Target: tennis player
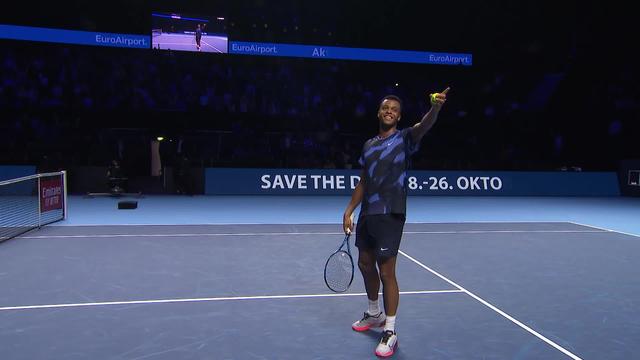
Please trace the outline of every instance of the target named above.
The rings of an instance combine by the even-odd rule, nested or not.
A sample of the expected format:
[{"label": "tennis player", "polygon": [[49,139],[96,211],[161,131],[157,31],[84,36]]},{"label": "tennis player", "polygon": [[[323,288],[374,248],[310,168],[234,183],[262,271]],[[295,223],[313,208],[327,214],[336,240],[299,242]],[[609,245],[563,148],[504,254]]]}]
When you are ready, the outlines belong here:
[{"label": "tennis player", "polygon": [[201,47],[201,43],[202,31],[200,24],[197,24],[195,35],[196,45],[197,51],[200,51]]},{"label": "tennis player", "polygon": [[[379,134],[365,142],[359,162],[363,169],[360,180],[343,215],[343,226],[345,233],[352,232],[354,225],[351,215],[361,203],[360,214],[357,223],[355,243],[359,250],[358,266],[362,275],[369,302],[368,310],[364,314],[363,318],[352,324],[353,330],[361,332],[374,327],[384,326],[381,339],[375,350],[376,355],[382,357],[391,357],[397,347],[398,341],[395,329],[396,315],[399,299],[399,290],[395,273],[396,261],[406,216],[407,180],[407,172],[410,162],[410,156],[418,150],[421,139],[435,123],[446,98],[449,87],[442,92],[430,95],[431,108],[416,125],[401,130],[397,128],[401,119],[402,103],[398,96],[390,95],[383,97],[378,110]],[[378,299],[380,281],[383,287],[384,312],[380,310]]]}]

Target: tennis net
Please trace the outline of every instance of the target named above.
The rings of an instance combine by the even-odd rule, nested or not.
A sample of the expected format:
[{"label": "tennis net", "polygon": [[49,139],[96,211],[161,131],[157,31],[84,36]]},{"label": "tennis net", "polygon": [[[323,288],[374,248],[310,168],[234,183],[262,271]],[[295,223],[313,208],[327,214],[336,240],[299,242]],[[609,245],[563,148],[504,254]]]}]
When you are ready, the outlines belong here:
[{"label": "tennis net", "polygon": [[66,218],[67,210],[66,171],[32,175],[15,179],[0,181],[0,242],[13,238],[28,231]]}]

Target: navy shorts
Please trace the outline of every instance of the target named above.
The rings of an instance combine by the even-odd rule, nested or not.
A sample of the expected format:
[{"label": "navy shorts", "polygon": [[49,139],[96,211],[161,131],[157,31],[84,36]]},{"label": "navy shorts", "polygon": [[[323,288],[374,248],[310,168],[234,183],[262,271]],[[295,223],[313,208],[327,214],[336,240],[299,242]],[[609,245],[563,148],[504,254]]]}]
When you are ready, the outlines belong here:
[{"label": "navy shorts", "polygon": [[375,249],[376,256],[382,258],[396,256],[398,252],[405,222],[405,214],[380,214],[378,215],[366,215],[359,218],[356,229],[356,240],[355,244],[359,248]]}]

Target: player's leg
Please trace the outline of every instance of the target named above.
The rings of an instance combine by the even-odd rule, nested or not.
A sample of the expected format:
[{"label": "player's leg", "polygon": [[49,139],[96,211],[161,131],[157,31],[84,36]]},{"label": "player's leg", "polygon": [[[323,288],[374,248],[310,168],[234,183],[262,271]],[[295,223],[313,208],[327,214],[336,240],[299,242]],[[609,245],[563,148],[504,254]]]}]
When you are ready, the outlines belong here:
[{"label": "player's leg", "polygon": [[398,344],[397,337],[395,330],[395,324],[396,316],[399,304],[399,288],[396,276],[396,268],[397,256],[402,235],[405,219],[404,215],[391,214],[384,217],[381,221],[377,222],[378,226],[377,232],[379,240],[376,247],[377,255],[377,261],[381,279],[383,286],[383,292],[384,306],[386,314],[386,320],[381,339],[375,351],[376,355],[383,357],[387,357],[393,355]]},{"label": "player's leg", "polygon": [[393,355],[398,343],[397,335],[395,331],[395,323],[399,300],[399,290],[395,272],[397,255],[385,258],[378,259],[378,263],[380,270],[380,275],[383,285],[383,291],[384,307],[386,314],[386,319],[384,328],[379,343],[376,348],[375,355],[382,357],[388,357]]},{"label": "player's leg", "polygon": [[397,256],[390,256],[392,257],[380,258],[378,260],[378,264],[380,271],[380,276],[383,286],[383,293],[384,307],[386,315],[395,317],[398,308],[399,300],[399,289],[396,274],[396,264]]},{"label": "player's leg", "polygon": [[380,279],[376,267],[375,250],[368,248],[360,247],[358,265],[363,278],[367,294],[368,302],[368,309],[364,314],[363,318],[351,325],[354,331],[365,331],[375,327],[379,327],[383,325],[385,321],[385,314],[380,309],[378,295],[380,287]]},{"label": "player's leg", "polygon": [[369,248],[361,247],[359,250],[358,266],[363,278],[368,299],[371,300],[377,300],[380,287],[380,278],[376,266],[376,258],[375,251]]},{"label": "player's leg", "polygon": [[354,331],[366,331],[373,327],[378,327],[382,326],[385,320],[385,315],[380,309],[378,295],[380,288],[380,281],[379,274],[376,267],[376,255],[375,250],[372,246],[372,240],[369,235],[367,229],[367,220],[366,217],[359,220],[356,232],[356,245],[359,249],[358,266],[363,278],[369,304],[368,309],[364,314],[363,318],[351,325]]}]

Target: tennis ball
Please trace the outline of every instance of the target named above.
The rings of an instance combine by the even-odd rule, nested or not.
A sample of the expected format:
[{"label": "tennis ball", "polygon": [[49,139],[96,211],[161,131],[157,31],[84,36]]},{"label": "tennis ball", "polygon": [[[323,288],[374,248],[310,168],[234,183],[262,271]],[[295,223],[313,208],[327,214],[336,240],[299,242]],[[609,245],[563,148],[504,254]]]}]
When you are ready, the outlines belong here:
[{"label": "tennis ball", "polygon": [[432,93],[430,96],[430,100],[432,104],[438,103],[437,102],[437,93]]}]

